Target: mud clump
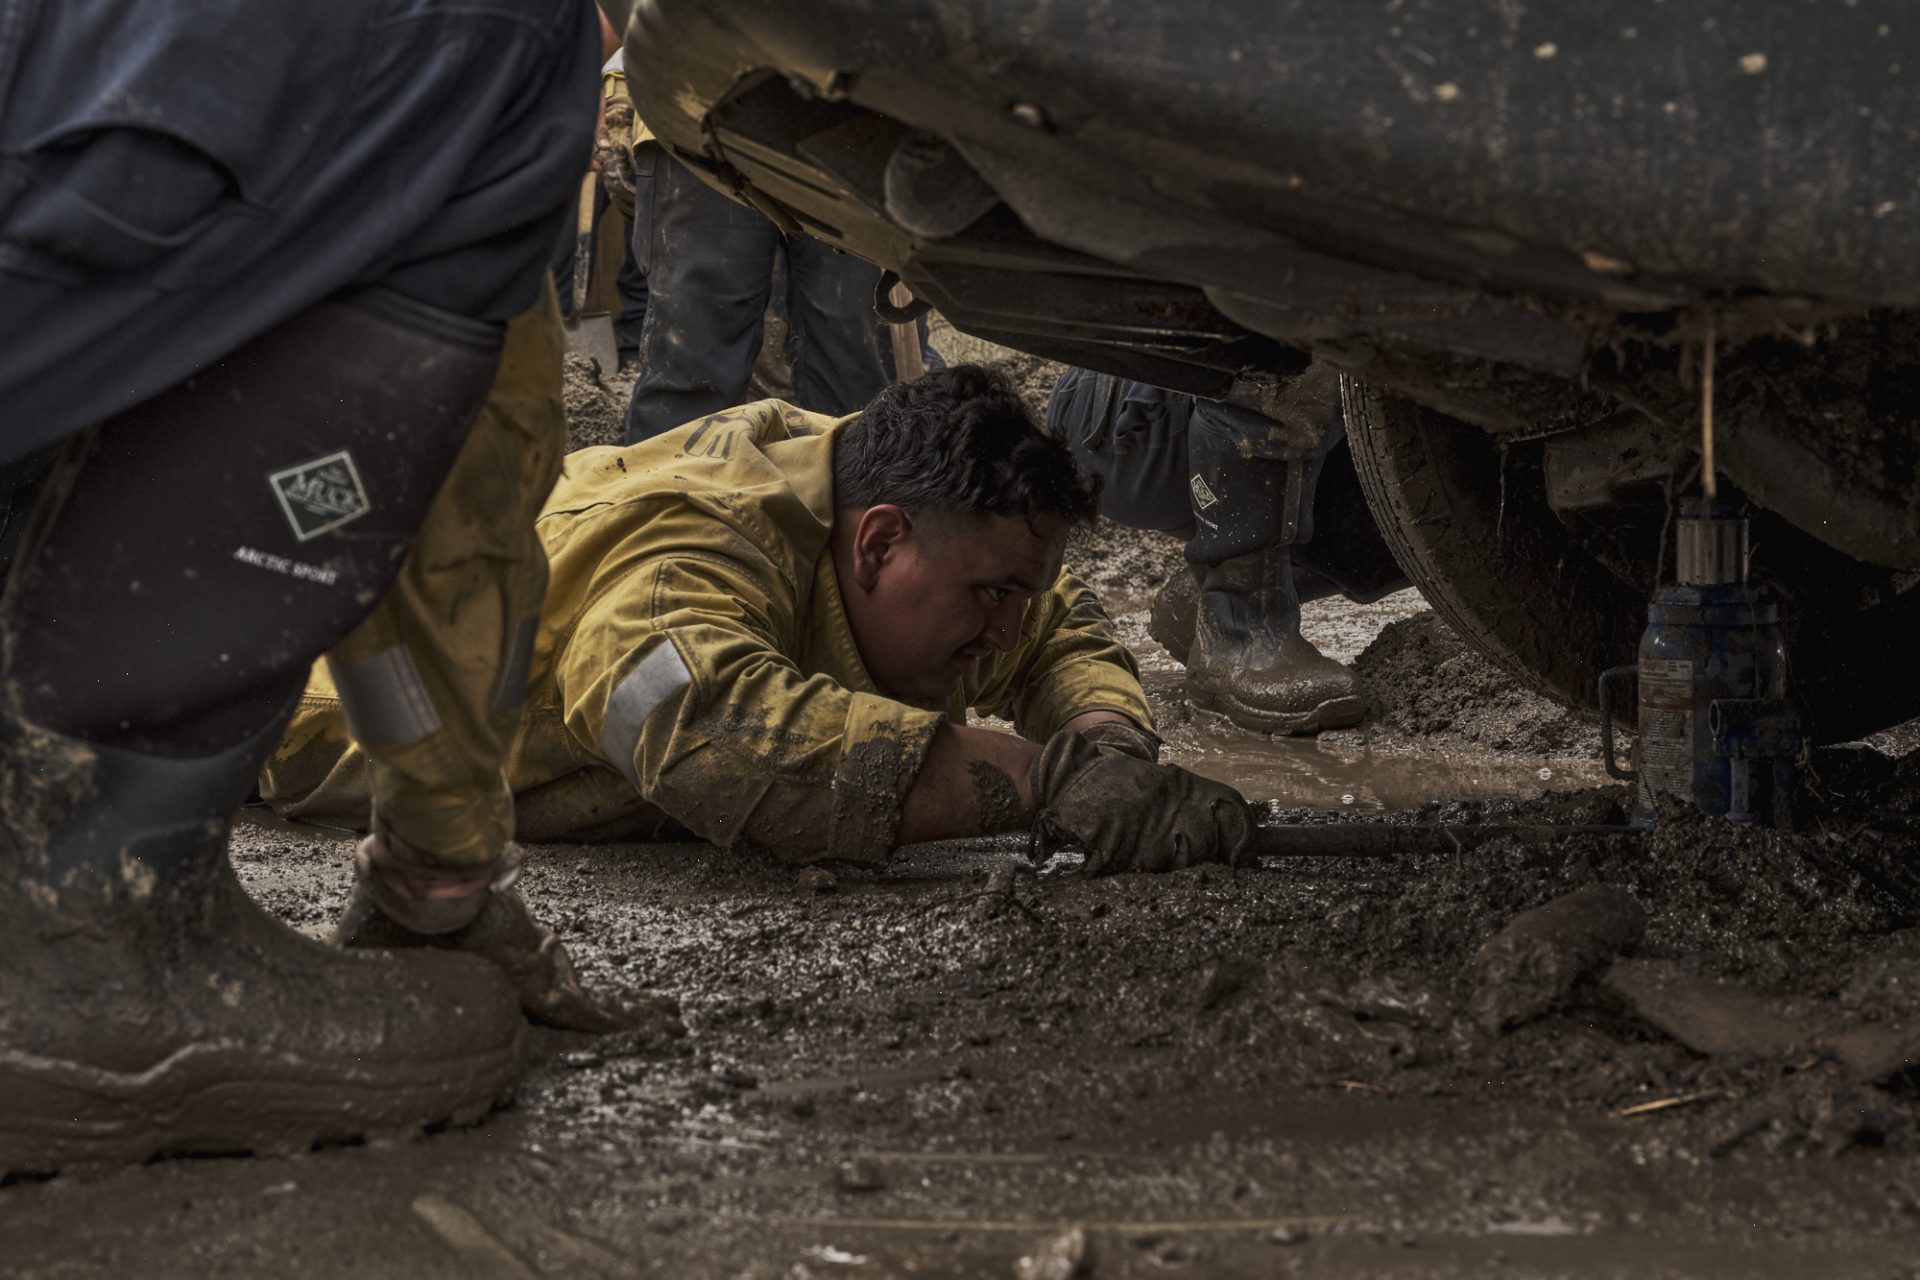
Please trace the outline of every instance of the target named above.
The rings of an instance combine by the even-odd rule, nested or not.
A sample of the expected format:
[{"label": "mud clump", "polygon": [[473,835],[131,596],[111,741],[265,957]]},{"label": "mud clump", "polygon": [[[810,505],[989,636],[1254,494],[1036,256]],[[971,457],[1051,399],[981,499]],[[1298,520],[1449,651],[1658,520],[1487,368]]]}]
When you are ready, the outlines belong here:
[{"label": "mud clump", "polygon": [[[1477,947],[1516,916],[1588,885],[1611,885],[1646,909],[1639,954],[1687,959],[1697,971],[1778,987],[1810,984],[1920,919],[1920,865],[1909,866],[1910,842],[1868,834],[1794,833],[1738,826],[1682,810],[1664,811],[1651,838],[1582,834],[1543,844],[1502,837],[1461,856],[1402,861],[1393,878],[1369,884],[1365,898],[1379,911],[1345,910],[1303,945],[1317,952],[1351,956],[1384,968],[1421,967],[1434,974],[1454,973],[1457,995],[1467,995],[1467,963]],[[1623,788],[1584,793],[1625,800]],[[1513,806],[1517,815],[1543,805]]]},{"label": "mud clump", "polygon": [[632,374],[601,377],[593,361],[587,357],[569,354],[565,358],[563,397],[567,427],[567,452],[589,447],[623,444],[626,413],[634,378]]},{"label": "mud clump", "polygon": [[[1894,772],[1877,791],[1861,790],[1850,813],[1803,833],[1743,827],[1683,810],[1663,811],[1651,836],[1578,833],[1546,843],[1497,838],[1462,855],[1398,860],[1328,891],[1325,919],[1248,988],[1250,1003],[1289,1011],[1262,1024],[1291,1035],[1301,1062],[1379,1083],[1401,1077],[1400,1089],[1531,1096],[1545,1102],[1622,1109],[1664,1098],[1737,1104],[1702,1110],[1700,1142],[1720,1153],[1750,1141],[1779,1152],[1831,1151],[1862,1144],[1920,1150],[1920,1127],[1912,1108],[1920,1042],[1920,869],[1914,839],[1895,830],[1904,816],[1877,806],[1886,796],[1904,800]],[[1621,788],[1512,807],[1511,814],[1552,809],[1567,822],[1570,804],[1612,809],[1626,799]],[[1424,816],[1458,822],[1505,806],[1453,806]]]},{"label": "mud clump", "polygon": [[1558,705],[1536,694],[1464,643],[1437,614],[1425,613],[1388,624],[1358,658],[1354,669],[1373,694],[1372,721],[1376,727],[1433,745],[1460,745],[1527,754],[1592,757],[1599,753],[1599,725],[1583,713]]},{"label": "mud clump", "polygon": [[1588,885],[1517,916],[1480,947],[1475,959],[1473,1014],[1485,1030],[1497,1032],[1544,1014],[1559,1004],[1585,978],[1613,956],[1640,943],[1645,927],[1645,912],[1631,895],[1610,885]]},{"label": "mud clump", "polygon": [[1113,593],[1144,595],[1157,590],[1173,573],[1185,569],[1184,542],[1173,535],[1123,526],[1103,518],[1088,526],[1075,529],[1070,536],[1065,558],[1067,567],[1087,585]]}]

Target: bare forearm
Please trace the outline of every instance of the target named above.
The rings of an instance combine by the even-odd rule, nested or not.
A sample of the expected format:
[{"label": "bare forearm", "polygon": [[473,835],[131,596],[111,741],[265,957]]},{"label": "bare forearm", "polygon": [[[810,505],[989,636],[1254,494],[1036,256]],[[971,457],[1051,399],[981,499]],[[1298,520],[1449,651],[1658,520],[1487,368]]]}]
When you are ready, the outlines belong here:
[{"label": "bare forearm", "polygon": [[1027,830],[1032,824],[1034,805],[1028,774],[1041,749],[1030,741],[1004,733],[946,723],[936,731],[925,760],[903,804],[899,844]]},{"label": "bare forearm", "polygon": [[[1029,773],[1041,749],[1036,743],[1009,734],[946,723],[937,730],[922,767],[904,801],[898,842],[902,844],[1028,830],[1032,825],[1035,807]],[[1081,713],[1063,725],[1061,731],[1080,730],[1105,721],[1134,722],[1125,714],[1104,710]]]}]

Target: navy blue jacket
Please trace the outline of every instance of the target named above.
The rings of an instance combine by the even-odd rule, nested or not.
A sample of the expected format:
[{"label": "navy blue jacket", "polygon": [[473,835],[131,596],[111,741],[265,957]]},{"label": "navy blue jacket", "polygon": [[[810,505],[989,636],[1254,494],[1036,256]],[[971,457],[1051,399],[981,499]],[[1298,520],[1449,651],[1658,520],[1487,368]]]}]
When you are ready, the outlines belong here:
[{"label": "navy blue jacket", "polygon": [[0,6],[0,460],[18,456],[143,401],[344,286],[379,285],[470,318],[500,321],[533,304],[541,272],[590,151],[600,49],[592,0],[13,0]]}]

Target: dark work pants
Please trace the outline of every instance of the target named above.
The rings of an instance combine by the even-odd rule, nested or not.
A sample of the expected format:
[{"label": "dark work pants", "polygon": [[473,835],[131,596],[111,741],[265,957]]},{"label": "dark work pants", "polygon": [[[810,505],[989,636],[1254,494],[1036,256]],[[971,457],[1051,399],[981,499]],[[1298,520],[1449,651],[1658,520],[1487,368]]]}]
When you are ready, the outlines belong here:
[{"label": "dark work pants", "polygon": [[1265,419],[1252,411],[1090,371],[1069,368],[1057,382],[1047,410],[1047,430],[1068,444],[1083,467],[1101,479],[1101,513],[1118,524],[1167,532],[1187,540],[1187,558],[1198,564],[1215,564],[1273,546],[1292,546],[1300,595],[1308,599],[1337,589],[1355,599],[1372,599],[1405,584],[1367,509],[1348,453],[1338,436],[1325,459],[1310,460],[1303,495],[1307,500],[1289,528],[1288,462],[1258,456]]},{"label": "dark work pants", "polygon": [[68,737],[160,755],[195,756],[221,751],[261,731],[299,690],[313,661],[347,634],[384,594],[485,400],[498,359],[500,326],[459,318],[379,290],[330,299],[276,327],[202,373],[68,441],[46,477],[7,580],[0,622],[8,630],[9,712]]},{"label": "dark work pants", "polygon": [[[746,400],[751,373],[762,342],[762,320],[770,296],[773,264],[782,237],[768,218],[711,189],[681,163],[662,155],[655,168],[652,198],[636,216],[635,245],[644,245],[649,302],[640,342],[641,371],[627,415],[629,442],[651,437]],[[804,235],[787,242],[787,305],[795,402],[804,409],[835,415],[857,411],[894,377],[887,335],[872,306],[881,269]]]},{"label": "dark work pants", "polygon": [[[621,306],[614,323],[618,351],[623,361],[636,355],[649,297],[647,277],[636,262],[631,235],[626,240],[623,260],[617,278],[617,288]],[[552,260],[552,268],[563,317],[571,318],[573,269],[577,246],[577,193],[569,207],[564,234]],[[610,216],[611,202],[603,189],[596,187],[596,244],[599,219]],[[637,182],[639,200],[649,199],[650,180],[643,174]]]},{"label": "dark work pants", "polygon": [[[1187,559],[1212,565],[1273,546],[1303,544],[1312,538],[1312,490],[1320,469],[1320,457],[1289,461],[1269,456],[1265,440],[1273,423],[1253,410],[1199,399],[1190,395],[1077,369],[1062,374],[1049,401],[1047,429],[1068,444],[1084,467],[1102,478],[1102,513],[1119,523],[1173,533],[1188,539]],[[1288,490],[1289,468],[1304,467],[1297,494]],[[1329,433],[1328,446],[1340,439],[1336,431]]]},{"label": "dark work pants", "polygon": [[1157,530],[1190,539],[1196,530],[1189,498],[1188,429],[1193,414],[1194,396],[1070,367],[1057,381],[1047,408],[1046,431],[1067,443],[1082,467],[1101,480],[1101,514],[1127,527]]}]

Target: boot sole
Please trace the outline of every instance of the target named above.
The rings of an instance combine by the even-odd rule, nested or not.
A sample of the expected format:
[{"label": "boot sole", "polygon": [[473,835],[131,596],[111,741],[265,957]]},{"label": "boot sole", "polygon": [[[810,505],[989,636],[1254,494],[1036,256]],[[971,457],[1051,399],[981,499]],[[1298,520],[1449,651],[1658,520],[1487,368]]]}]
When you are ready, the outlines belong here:
[{"label": "boot sole", "polygon": [[262,1056],[257,1046],[232,1043],[190,1046],[141,1071],[119,1072],[0,1049],[0,1094],[9,1117],[0,1120],[0,1176],[93,1172],[175,1155],[292,1155],[325,1144],[415,1134],[434,1125],[468,1125],[482,1119],[505,1097],[521,1073],[526,1031],[522,1028],[508,1045],[485,1053],[392,1065],[375,1073],[355,1063]]},{"label": "boot sole", "polygon": [[1204,701],[1190,694],[1190,701],[1197,707],[1223,715],[1240,727],[1254,731],[1291,736],[1307,736],[1330,730],[1349,728],[1362,722],[1366,713],[1366,700],[1359,696],[1343,696],[1327,700],[1307,712],[1284,715],[1254,708],[1231,698]]}]

